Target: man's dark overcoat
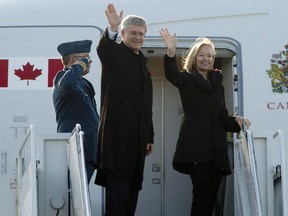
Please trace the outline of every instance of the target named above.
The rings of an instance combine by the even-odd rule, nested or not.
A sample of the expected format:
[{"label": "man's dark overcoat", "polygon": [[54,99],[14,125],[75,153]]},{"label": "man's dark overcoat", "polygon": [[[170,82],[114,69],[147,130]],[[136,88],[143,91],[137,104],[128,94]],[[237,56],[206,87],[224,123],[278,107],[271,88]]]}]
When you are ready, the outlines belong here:
[{"label": "man's dark overcoat", "polygon": [[210,160],[213,160],[215,164],[223,169],[223,174],[231,174],[228,155],[228,147],[226,139],[226,132],[236,132],[240,131],[240,127],[235,121],[235,117],[229,116],[225,103],[224,88],[222,84],[222,74],[217,70],[210,71],[208,75],[208,81],[204,79],[202,75],[196,71],[192,71],[191,73],[185,71],[179,72],[176,63],[176,58],[169,58],[166,54],[164,58],[165,75],[168,80],[179,89],[181,99],[184,112],[176,148],[173,160],[173,166],[177,171],[188,174],[189,172],[187,164],[198,162],[206,162]]},{"label": "man's dark overcoat", "polygon": [[98,162],[96,183],[105,187],[105,182],[107,171],[109,171],[119,178],[129,180],[132,178],[137,178],[137,187],[140,191],[143,179],[143,172],[146,153],[146,147],[148,143],[153,143],[153,138],[154,134],[152,120],[152,83],[149,71],[146,66],[146,59],[141,51],[137,54],[123,44],[123,42],[117,44],[116,39],[110,40],[106,29],[101,38],[97,50],[98,55],[102,64],[101,91],[101,98],[100,119],[98,145]]},{"label": "man's dark overcoat", "polygon": [[55,109],[56,114],[57,128],[57,132],[64,133],[72,132],[76,124],[81,124],[81,129],[84,133],[84,148],[85,160],[94,162],[96,166],[97,148],[97,135],[98,129],[99,117],[96,106],[95,96],[95,92],[93,87],[91,83],[86,79],[82,77],[83,67],[78,64],[74,64],[69,68],[65,68],[57,73],[53,81],[53,101]]}]

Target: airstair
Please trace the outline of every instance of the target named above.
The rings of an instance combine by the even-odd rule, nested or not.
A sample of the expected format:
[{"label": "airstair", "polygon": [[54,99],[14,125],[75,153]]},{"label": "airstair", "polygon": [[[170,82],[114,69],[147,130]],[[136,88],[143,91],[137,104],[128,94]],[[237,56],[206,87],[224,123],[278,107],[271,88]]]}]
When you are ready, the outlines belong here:
[{"label": "airstair", "polygon": [[[16,195],[16,215],[21,216],[58,216],[62,215],[69,216],[92,216],[90,197],[85,168],[83,149],[83,133],[80,125],[76,125],[72,133],[59,133],[48,135],[37,134],[33,124],[28,129],[17,156]],[[242,131],[233,138],[232,152],[233,168],[232,166],[233,174],[224,179],[220,192],[220,202],[214,214],[216,216],[288,216],[287,211],[287,172],[284,145],[284,138],[282,130],[279,130],[274,134],[270,132],[264,133],[251,133],[244,125]],[[260,152],[265,143],[265,158],[262,153],[257,155],[256,152]],[[103,193],[101,194],[102,206],[104,202]],[[102,211],[96,215],[103,216],[104,212]],[[270,155],[280,155],[276,158]],[[267,169],[263,171],[260,167]],[[262,166],[258,166],[260,162]],[[186,206],[190,206],[189,202]]]},{"label": "airstair", "polygon": [[[227,178],[232,179],[232,183],[226,180],[226,184],[220,193],[224,197],[219,205],[222,205],[222,211],[213,215],[222,216],[288,216],[287,211],[287,170],[286,166],[287,162],[285,154],[284,138],[283,131],[279,129],[275,134],[270,131],[251,133],[244,124],[243,128],[234,140],[237,140],[233,144],[233,174]],[[232,204],[230,197],[227,195],[232,193]],[[228,198],[224,199],[226,195]]]},{"label": "airstair", "polygon": [[17,161],[17,172],[16,183],[17,187],[16,191],[17,195],[17,215],[26,216],[51,215],[91,216],[90,199],[84,160],[83,141],[83,133],[78,123],[70,136],[70,134],[55,134],[52,136],[38,137],[32,124],[27,132],[18,154]]},{"label": "airstair", "polygon": [[235,166],[234,183],[234,194],[235,210],[235,214],[240,216],[241,215],[261,216],[263,215],[261,202],[257,168],[253,138],[251,132],[247,130],[245,124],[243,131],[239,134],[240,138],[238,142],[236,142],[234,149],[234,162]]}]

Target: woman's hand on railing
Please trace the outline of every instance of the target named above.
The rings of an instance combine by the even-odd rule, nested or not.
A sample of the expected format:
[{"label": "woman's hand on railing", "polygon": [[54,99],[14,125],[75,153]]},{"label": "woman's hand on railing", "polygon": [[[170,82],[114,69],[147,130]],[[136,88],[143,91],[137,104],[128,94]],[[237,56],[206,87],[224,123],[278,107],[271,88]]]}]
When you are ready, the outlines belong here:
[{"label": "woman's hand on railing", "polygon": [[251,124],[250,120],[247,118],[241,116],[237,116],[235,119],[236,122],[240,127],[242,130],[244,124],[247,128],[248,130]]}]

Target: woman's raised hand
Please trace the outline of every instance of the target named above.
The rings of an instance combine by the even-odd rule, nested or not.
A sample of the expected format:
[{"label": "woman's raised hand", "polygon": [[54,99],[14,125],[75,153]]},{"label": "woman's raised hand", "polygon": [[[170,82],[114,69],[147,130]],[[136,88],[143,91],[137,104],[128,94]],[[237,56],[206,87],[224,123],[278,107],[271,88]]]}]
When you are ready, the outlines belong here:
[{"label": "woman's raised hand", "polygon": [[167,49],[167,55],[170,57],[174,57],[176,53],[176,33],[173,34],[175,35],[171,35],[168,30],[167,28],[161,28],[160,32],[159,30],[161,36],[163,39],[166,45]]}]

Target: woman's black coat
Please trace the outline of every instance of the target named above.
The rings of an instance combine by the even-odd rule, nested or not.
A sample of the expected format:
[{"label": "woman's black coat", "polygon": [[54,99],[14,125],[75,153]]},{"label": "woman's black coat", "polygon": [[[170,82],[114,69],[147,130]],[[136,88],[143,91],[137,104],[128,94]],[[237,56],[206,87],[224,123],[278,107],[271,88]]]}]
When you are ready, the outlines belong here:
[{"label": "woman's black coat", "polygon": [[198,162],[206,162],[212,159],[215,164],[223,169],[223,174],[231,174],[228,155],[228,146],[226,140],[226,131],[237,132],[241,129],[235,121],[235,117],[229,116],[225,103],[224,94],[224,88],[222,84],[222,74],[218,71],[211,70],[208,75],[208,81],[204,79],[202,75],[196,71],[189,73],[185,71],[179,72],[176,63],[176,58],[169,58],[166,54],[164,58],[165,75],[168,80],[179,89],[184,112],[176,148],[173,160],[173,167],[180,172],[188,174],[187,164]]},{"label": "woman's black coat", "polygon": [[110,40],[106,29],[101,38],[97,49],[98,55],[102,64],[101,91],[101,99],[100,120],[98,142],[98,167],[96,183],[105,186],[105,179],[108,170],[119,178],[126,179],[137,178],[137,188],[141,189],[146,151],[146,147],[148,143],[153,143],[153,138],[154,134],[152,120],[152,81],[146,65],[146,59],[141,51],[137,54],[127,47],[126,47],[122,41],[119,45],[115,40]]}]

